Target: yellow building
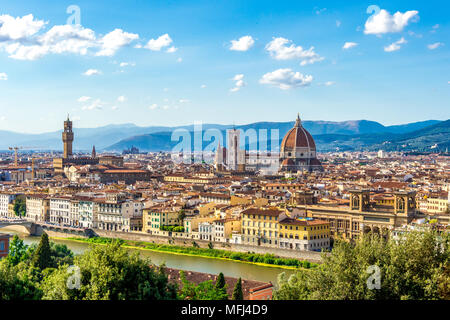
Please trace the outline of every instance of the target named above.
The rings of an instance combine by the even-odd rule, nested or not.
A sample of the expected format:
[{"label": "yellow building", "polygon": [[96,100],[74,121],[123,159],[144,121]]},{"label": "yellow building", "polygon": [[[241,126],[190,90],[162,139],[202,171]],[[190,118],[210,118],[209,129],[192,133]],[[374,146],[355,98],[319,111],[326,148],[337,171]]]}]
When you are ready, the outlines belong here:
[{"label": "yellow building", "polygon": [[278,222],[279,230],[279,247],[285,249],[320,251],[323,249],[328,249],[330,246],[330,231],[329,222],[311,218],[293,218],[286,216]]},{"label": "yellow building", "polygon": [[155,235],[162,234],[161,229],[160,231],[161,226],[180,225],[180,222],[178,218],[180,212],[172,208],[157,206],[152,207],[143,209],[143,216],[142,220],[143,222],[142,231],[146,233],[154,234]]},{"label": "yellow building", "polygon": [[284,212],[276,208],[250,208],[241,212],[242,222],[242,243],[249,245],[257,245],[273,247],[278,247],[278,216]]},{"label": "yellow building", "polygon": [[230,200],[230,204],[233,205],[250,205],[252,204],[252,200],[251,198],[241,197],[233,195],[232,195]]},{"label": "yellow building", "polygon": [[446,213],[449,209],[449,200],[445,198],[428,198],[427,201],[427,213],[436,214],[442,213]]}]

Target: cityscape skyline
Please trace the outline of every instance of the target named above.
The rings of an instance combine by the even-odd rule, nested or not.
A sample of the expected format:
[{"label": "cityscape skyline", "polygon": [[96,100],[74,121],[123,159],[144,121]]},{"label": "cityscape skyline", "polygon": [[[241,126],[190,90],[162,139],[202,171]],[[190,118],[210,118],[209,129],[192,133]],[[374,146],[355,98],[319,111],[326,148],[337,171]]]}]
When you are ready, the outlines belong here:
[{"label": "cityscape skyline", "polygon": [[[407,123],[431,119],[448,120],[449,82],[449,51],[444,39],[448,39],[449,25],[444,4],[431,1],[425,4],[418,1],[388,3],[383,1],[373,4],[334,4],[331,0],[318,3],[292,2],[273,3],[266,1],[245,4],[235,1],[219,4],[203,1],[194,4],[183,1],[171,4],[145,3],[132,7],[123,2],[105,8],[105,4],[78,1],[72,9],[69,2],[47,2],[43,4],[25,1],[20,4],[10,2],[3,4],[0,16],[0,126],[2,130],[31,133],[51,132],[59,129],[61,121],[69,112],[76,128],[91,128],[114,124],[134,123],[138,126],[174,126],[191,124],[195,121],[219,124],[242,124],[260,121],[290,121],[298,111],[305,120],[341,121],[365,119],[388,125]],[[81,27],[69,23],[76,23],[78,9]]]}]

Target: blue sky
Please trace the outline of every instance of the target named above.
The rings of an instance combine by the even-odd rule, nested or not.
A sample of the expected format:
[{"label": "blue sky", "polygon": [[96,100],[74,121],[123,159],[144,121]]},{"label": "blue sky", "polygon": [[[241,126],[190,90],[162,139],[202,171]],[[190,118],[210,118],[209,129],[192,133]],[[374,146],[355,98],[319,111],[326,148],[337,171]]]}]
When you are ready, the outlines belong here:
[{"label": "blue sky", "polygon": [[[300,111],[302,119],[336,121],[363,119],[378,121],[386,125],[433,119],[448,119],[450,95],[450,29],[448,13],[450,6],[442,1],[380,1],[376,2],[350,1],[134,1],[18,1],[3,0],[0,12],[0,129],[34,133],[60,129],[63,119],[70,113],[76,127],[95,127],[109,124],[134,123],[141,126],[156,125],[182,125],[200,121],[204,123],[241,124],[259,121],[292,121]],[[81,26],[65,26],[70,15],[66,11],[71,4],[80,7]],[[374,4],[380,9],[368,14],[366,8]],[[239,41],[234,47],[231,40]]]}]

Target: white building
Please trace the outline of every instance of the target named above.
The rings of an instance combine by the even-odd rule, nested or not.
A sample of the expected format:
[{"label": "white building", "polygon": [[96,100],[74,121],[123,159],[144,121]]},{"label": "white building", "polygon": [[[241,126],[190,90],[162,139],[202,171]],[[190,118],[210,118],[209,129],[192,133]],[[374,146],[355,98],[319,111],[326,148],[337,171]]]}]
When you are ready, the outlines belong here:
[{"label": "white building", "polygon": [[202,240],[209,241],[213,241],[214,237],[214,224],[210,222],[204,221],[206,222],[200,222],[198,225],[199,239]]},{"label": "white building", "polygon": [[8,208],[9,204],[13,203],[14,199],[15,201],[16,196],[15,194],[3,193],[1,194],[0,195],[0,217],[8,217]]},{"label": "white building", "polygon": [[28,195],[26,198],[26,219],[30,221],[37,222],[47,222],[47,219],[49,219],[49,200],[47,195],[39,195]]},{"label": "white building", "polygon": [[57,224],[63,226],[69,226],[71,223],[71,198],[63,197],[56,197],[50,199],[50,208],[49,219],[50,223]]}]

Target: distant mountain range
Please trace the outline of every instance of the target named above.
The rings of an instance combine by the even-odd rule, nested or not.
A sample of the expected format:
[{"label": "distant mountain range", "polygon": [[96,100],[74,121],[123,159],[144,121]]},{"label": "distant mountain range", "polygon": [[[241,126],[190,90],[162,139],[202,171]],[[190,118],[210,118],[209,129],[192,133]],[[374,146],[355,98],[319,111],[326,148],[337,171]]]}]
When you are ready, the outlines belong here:
[{"label": "distant mountain range", "polygon": [[[433,146],[440,149],[447,148],[450,143],[450,120],[444,121],[431,120],[400,125],[385,126],[377,122],[364,120],[338,122],[324,121],[303,121],[302,124],[313,136],[319,151],[346,150],[375,150],[379,149],[392,150],[406,149],[411,150],[423,150]],[[194,129],[194,125],[171,127],[156,126],[140,127],[130,123],[120,125],[111,125],[95,128],[74,128],[74,151],[89,151],[94,144],[98,151],[120,151],[134,146],[143,151],[170,151],[179,141],[171,141],[172,132],[177,129],[185,129],[191,133]],[[22,146],[27,149],[62,150],[61,131],[38,134],[24,134],[0,130],[0,150],[7,150],[9,146]],[[244,130],[253,129],[257,132],[261,129],[267,129],[269,134],[271,129],[279,129],[279,139],[272,141],[278,145],[288,130],[293,127],[294,122],[257,122],[251,124],[235,126],[235,128]],[[203,131],[214,128],[221,131],[224,138],[227,129],[233,128],[233,125],[202,124]],[[256,149],[256,145],[247,145],[251,149]],[[205,142],[203,147],[211,143]]]}]

